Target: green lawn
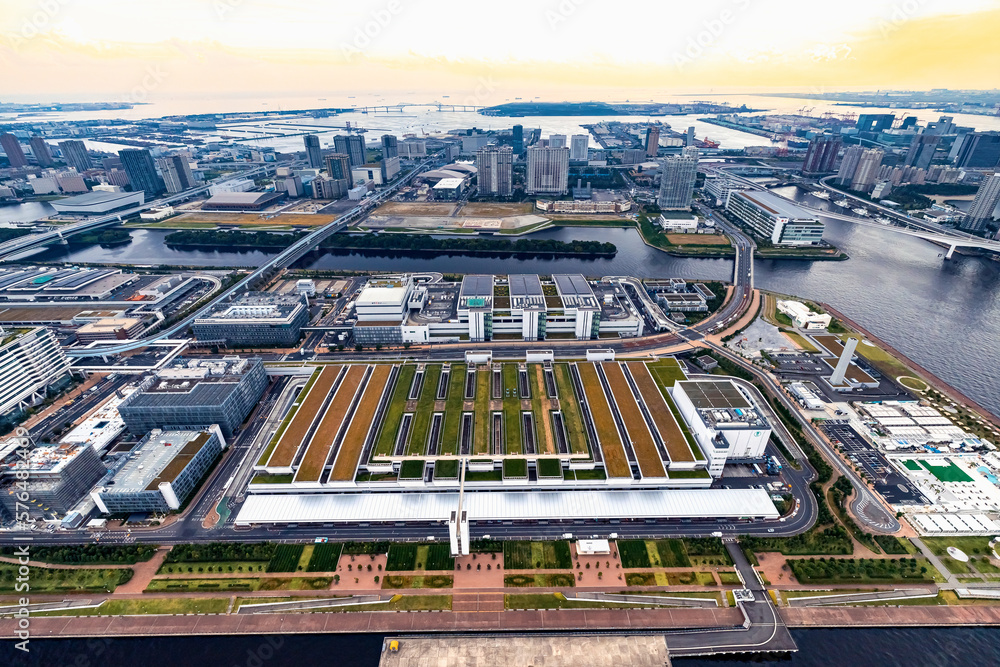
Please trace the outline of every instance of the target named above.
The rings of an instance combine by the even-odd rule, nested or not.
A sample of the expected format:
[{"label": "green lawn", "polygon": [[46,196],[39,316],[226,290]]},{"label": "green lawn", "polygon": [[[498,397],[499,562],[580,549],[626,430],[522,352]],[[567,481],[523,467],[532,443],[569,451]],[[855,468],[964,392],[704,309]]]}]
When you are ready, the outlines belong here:
[{"label": "green lawn", "polygon": [[654,362],[650,362],[646,364],[657,383],[660,387],[672,389],[675,381],[685,381],[687,377],[677,360],[673,358],[667,357]]},{"label": "green lawn", "polygon": [[479,370],[477,374],[476,383],[474,437],[473,454],[491,454],[491,429],[492,415],[490,410],[491,384],[492,371]]},{"label": "green lawn", "polygon": [[390,575],[386,575],[382,581],[382,589],[404,589],[427,588],[449,588],[453,586],[453,577],[449,575],[404,576]]},{"label": "green lawn", "polygon": [[205,561],[201,562],[163,563],[156,574],[192,574],[215,573],[240,573],[263,572],[267,570],[268,561]]},{"label": "green lawn", "polygon": [[562,477],[562,465],[558,459],[540,459],[536,461],[536,467],[539,477],[544,477],[555,478]]},{"label": "green lawn", "polygon": [[381,431],[374,450],[374,455],[392,455],[401,420],[404,413],[409,392],[416,369],[414,365],[405,365],[400,367],[394,390],[388,406],[387,406]]},{"label": "green lawn", "polygon": [[306,570],[310,572],[332,572],[336,570],[337,564],[343,547],[337,543],[325,543],[323,544],[315,544],[312,556],[310,559]]},{"label": "green lawn", "polygon": [[523,479],[527,478],[528,467],[526,459],[505,459],[503,462],[503,474],[505,478],[514,479]]},{"label": "green lawn", "polygon": [[525,569],[572,569],[571,553],[568,542],[562,541],[530,542],[522,541],[509,541],[504,543],[504,563],[507,570]]},{"label": "green lawn", "polygon": [[969,482],[973,481],[971,477],[959,467],[952,462],[949,461],[947,466],[935,465],[925,460],[920,460],[920,463],[933,475],[940,481],[945,482]]},{"label": "green lawn", "polygon": [[278,544],[275,552],[267,566],[267,572],[295,572],[303,555],[304,544]]},{"label": "green lawn", "polygon": [[907,459],[902,462],[906,468],[911,471],[921,471],[924,469],[916,460]]},{"label": "green lawn", "polygon": [[441,375],[441,365],[425,365],[423,382],[409,436],[409,442],[406,449],[408,455],[423,455],[426,451],[429,429],[434,410],[434,403],[436,399],[438,383]]},{"label": "green lawn", "polygon": [[62,610],[50,612],[34,612],[32,616],[104,616],[188,614],[226,613],[230,600],[222,597],[207,598],[168,597],[159,598],[116,600],[106,600],[100,606],[95,608]]},{"label": "green lawn", "polygon": [[[32,594],[60,594],[112,592],[119,585],[125,583],[131,579],[133,572],[130,568],[108,569],[74,569],[34,568],[30,568],[28,585]],[[0,594],[25,593],[17,590],[17,586],[23,586],[23,582],[17,582],[19,566],[0,562]]]},{"label": "green lawn", "polygon": [[[575,578],[573,574],[565,573],[554,573],[552,574],[516,575],[506,575],[504,578],[504,585],[508,587],[575,587]],[[609,571],[609,579],[611,574]]]},{"label": "green lawn", "polygon": [[521,414],[517,364],[509,363],[503,365],[503,404],[506,454],[518,454],[523,453],[521,435]]},{"label": "green lawn", "polygon": [[455,479],[458,475],[458,461],[456,458],[451,460],[436,460],[434,467],[434,477],[437,479]]},{"label": "green lawn", "polygon": [[562,413],[571,453],[589,453],[580,404],[576,396],[570,374],[569,364],[564,363],[554,364],[554,374],[556,382],[560,409]]},{"label": "green lawn", "polygon": [[679,539],[667,539],[663,540],[622,540],[617,543],[623,567],[627,569],[657,567],[688,567],[692,565],[683,541]]},{"label": "green lawn", "polygon": [[920,540],[936,555],[940,556],[947,555],[947,547],[954,547],[961,550],[971,557],[989,555],[992,553],[989,547],[990,537],[967,536],[957,537],[925,537]]},{"label": "green lawn", "polygon": [[458,454],[458,449],[459,432],[464,400],[465,384],[467,369],[465,364],[452,363],[450,367],[449,386],[446,403],[442,437],[440,445],[440,453]]},{"label": "green lawn", "polygon": [[244,578],[207,579],[153,579],[145,590],[151,592],[211,592],[290,590],[323,590],[329,588],[333,581],[331,577],[296,577],[284,578],[274,577],[260,578],[246,577]]}]

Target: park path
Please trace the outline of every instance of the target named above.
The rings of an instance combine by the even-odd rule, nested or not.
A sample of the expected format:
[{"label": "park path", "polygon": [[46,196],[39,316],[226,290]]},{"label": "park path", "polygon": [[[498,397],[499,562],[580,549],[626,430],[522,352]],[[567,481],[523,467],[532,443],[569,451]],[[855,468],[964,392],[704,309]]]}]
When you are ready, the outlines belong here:
[{"label": "park path", "polygon": [[129,594],[134,593],[142,593],[149,584],[161,566],[172,547],[160,547],[149,560],[135,564],[132,568],[134,573],[132,578],[127,582],[118,586],[115,590],[115,593]]}]

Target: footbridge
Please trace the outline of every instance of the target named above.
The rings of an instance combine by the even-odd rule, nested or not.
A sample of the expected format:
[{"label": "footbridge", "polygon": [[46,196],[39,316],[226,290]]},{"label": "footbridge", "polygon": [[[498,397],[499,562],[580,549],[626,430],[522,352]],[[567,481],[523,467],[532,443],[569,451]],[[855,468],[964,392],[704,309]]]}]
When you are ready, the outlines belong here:
[{"label": "footbridge", "polygon": [[256,284],[277,270],[285,269],[316,247],[334,233],[342,230],[349,224],[364,217],[372,210],[394,195],[398,189],[407,184],[415,177],[429,168],[440,156],[435,154],[419,165],[408,174],[376,195],[365,200],[360,205],[329,223],[311,232],[278,254],[268,259],[264,264],[187,317],[152,337],[120,344],[84,349],[65,348],[68,357],[83,357],[116,354],[146,347],[151,343],[166,338],[174,338],[192,324],[195,319],[207,313],[217,305],[253,288]]}]

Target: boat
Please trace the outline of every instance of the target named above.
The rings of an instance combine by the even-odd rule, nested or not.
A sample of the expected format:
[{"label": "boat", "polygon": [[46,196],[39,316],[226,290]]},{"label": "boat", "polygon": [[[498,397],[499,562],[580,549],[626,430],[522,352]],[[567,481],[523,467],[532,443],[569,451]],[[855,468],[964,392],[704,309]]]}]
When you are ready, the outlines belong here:
[{"label": "boat", "polygon": [[809,194],[815,197],[822,199],[829,199],[830,195],[828,192],[820,190],[821,191],[810,191]]},{"label": "boat", "polygon": [[847,208],[850,206],[850,202],[845,198],[842,198],[842,199],[834,202],[835,205],[842,208]]},{"label": "boat", "polygon": [[856,214],[862,216],[867,216],[868,212],[866,208],[856,207],[858,208],[853,208],[852,211]]}]

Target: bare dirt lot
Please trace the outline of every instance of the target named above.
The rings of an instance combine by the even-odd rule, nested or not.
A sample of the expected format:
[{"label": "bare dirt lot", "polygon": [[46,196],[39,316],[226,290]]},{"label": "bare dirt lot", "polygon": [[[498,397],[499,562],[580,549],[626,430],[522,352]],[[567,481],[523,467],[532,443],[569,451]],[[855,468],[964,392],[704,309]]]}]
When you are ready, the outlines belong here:
[{"label": "bare dirt lot", "polygon": [[450,216],[455,208],[456,204],[450,203],[408,202],[388,202],[377,208],[373,213],[376,215],[397,216]]},{"label": "bare dirt lot", "polygon": [[220,225],[259,226],[273,227],[282,226],[309,227],[327,224],[335,219],[334,215],[318,214],[282,214],[269,218],[264,218],[255,213],[226,213],[192,212],[184,214],[172,219],[171,222],[182,223],[208,223]]},{"label": "bare dirt lot", "polygon": [[502,203],[481,202],[477,203],[466,203],[459,212],[460,215],[470,217],[496,217],[515,216],[531,214],[534,210],[534,205],[530,202],[514,203]]},{"label": "bare dirt lot", "polygon": [[667,234],[667,238],[671,244],[678,245],[711,245],[728,246],[732,244],[726,235],[718,234],[687,234],[678,233],[674,234]]}]

